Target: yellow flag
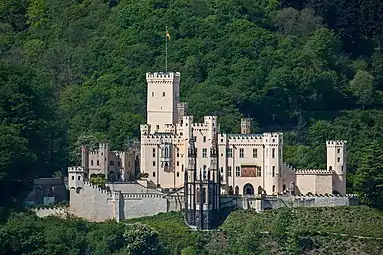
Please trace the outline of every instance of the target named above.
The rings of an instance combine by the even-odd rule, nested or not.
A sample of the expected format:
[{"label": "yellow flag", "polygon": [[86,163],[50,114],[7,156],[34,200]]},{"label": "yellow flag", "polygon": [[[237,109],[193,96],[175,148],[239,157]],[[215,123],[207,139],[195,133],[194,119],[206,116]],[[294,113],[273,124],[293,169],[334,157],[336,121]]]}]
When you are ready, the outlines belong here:
[{"label": "yellow flag", "polygon": [[170,38],[170,34],[167,30],[166,32],[166,36],[170,42],[171,36]]}]

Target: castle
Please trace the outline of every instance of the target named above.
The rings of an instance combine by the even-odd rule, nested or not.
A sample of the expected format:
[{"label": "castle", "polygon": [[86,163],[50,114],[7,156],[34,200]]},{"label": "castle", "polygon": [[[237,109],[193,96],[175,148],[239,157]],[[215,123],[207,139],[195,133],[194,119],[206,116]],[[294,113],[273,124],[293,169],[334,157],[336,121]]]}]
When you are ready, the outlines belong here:
[{"label": "castle", "polygon": [[[81,156],[81,167],[69,167],[70,213],[95,221],[101,221],[109,218],[122,219],[151,215],[161,212],[185,210],[185,220],[192,228],[209,229],[219,226],[222,211],[229,211],[235,208],[253,208],[259,211],[286,206],[288,201],[292,206],[327,206],[355,204],[355,196],[346,195],[347,150],[346,141],[327,141],[327,169],[296,169],[283,162],[283,133],[251,134],[250,119],[241,119],[241,134],[226,134],[221,132],[217,116],[205,116],[203,124],[194,122],[192,116],[188,116],[188,104],[179,100],[180,84],[180,73],[167,72],[165,73],[147,73],[147,123],[140,126],[141,136],[139,145],[128,147],[124,152],[110,151],[108,144],[100,144],[98,150],[91,151],[83,145]],[[109,180],[107,184],[109,190],[103,190],[89,183],[87,179],[100,174]],[[141,177],[133,182],[139,170]]]},{"label": "castle", "polygon": [[204,116],[204,123],[195,123],[192,116],[187,116],[188,104],[179,101],[180,83],[180,73],[173,73],[146,73],[147,89],[147,124],[140,126],[141,136],[140,151],[132,149],[124,152],[111,152],[107,144],[100,144],[100,150],[89,152],[84,146],[82,156],[82,167],[89,170],[89,175],[101,173],[107,176],[117,176],[117,180],[124,181],[128,180],[127,176],[133,176],[138,163],[140,170],[155,187],[163,189],[178,189],[184,187],[184,177],[188,162],[188,138],[193,137],[195,142],[197,158],[197,169],[206,177],[210,162],[209,149],[215,132],[218,132],[218,164],[220,168],[220,178],[223,194],[251,195],[264,193],[270,195],[287,194],[342,194],[346,194],[347,150],[346,141],[327,141],[327,169],[295,169],[283,162],[283,133],[273,133],[251,134],[250,125],[250,119],[241,119],[241,134],[227,134],[220,132],[220,127],[217,116]]}]

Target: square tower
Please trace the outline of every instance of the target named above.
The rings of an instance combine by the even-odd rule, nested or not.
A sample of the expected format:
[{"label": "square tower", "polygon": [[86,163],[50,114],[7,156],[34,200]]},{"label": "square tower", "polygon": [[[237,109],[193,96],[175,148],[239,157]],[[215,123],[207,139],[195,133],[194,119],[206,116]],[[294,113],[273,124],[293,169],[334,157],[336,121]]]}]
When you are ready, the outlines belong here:
[{"label": "square tower", "polygon": [[251,132],[251,123],[252,119],[250,118],[242,118],[241,121],[241,134],[250,134]]},{"label": "square tower", "polygon": [[157,73],[146,73],[147,89],[147,124],[151,125],[151,133],[158,132],[165,132],[165,124],[171,124],[175,125],[178,120],[178,109],[177,104],[179,100],[180,73],[168,72],[164,73],[161,72]]},{"label": "square tower", "polygon": [[327,170],[333,170],[335,175],[334,177],[333,186],[333,191],[341,194],[346,194],[346,184],[347,162],[347,141],[326,141],[327,153]]}]

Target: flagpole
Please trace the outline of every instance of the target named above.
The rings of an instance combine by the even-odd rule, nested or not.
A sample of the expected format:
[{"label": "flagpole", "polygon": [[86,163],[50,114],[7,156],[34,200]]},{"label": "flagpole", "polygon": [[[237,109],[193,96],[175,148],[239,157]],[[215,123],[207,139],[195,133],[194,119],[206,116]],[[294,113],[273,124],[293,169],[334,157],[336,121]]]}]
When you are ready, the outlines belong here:
[{"label": "flagpole", "polygon": [[165,60],[165,70],[167,74],[167,62],[168,48],[168,44],[167,46],[168,38],[167,39],[168,35],[167,37],[168,30],[166,25],[165,41],[166,39],[166,47],[165,52],[166,50],[165,55],[166,53]]}]

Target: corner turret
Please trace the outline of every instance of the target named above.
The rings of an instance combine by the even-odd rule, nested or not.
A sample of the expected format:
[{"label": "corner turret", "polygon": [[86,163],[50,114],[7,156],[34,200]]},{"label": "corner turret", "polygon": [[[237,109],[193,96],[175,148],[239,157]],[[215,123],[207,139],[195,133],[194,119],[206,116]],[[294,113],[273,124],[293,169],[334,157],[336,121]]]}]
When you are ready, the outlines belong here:
[{"label": "corner turret", "polygon": [[68,185],[69,189],[74,189],[78,190],[79,188],[82,189],[83,189],[84,185],[84,178],[85,172],[83,167],[78,166],[76,167],[69,167],[68,170]]}]

